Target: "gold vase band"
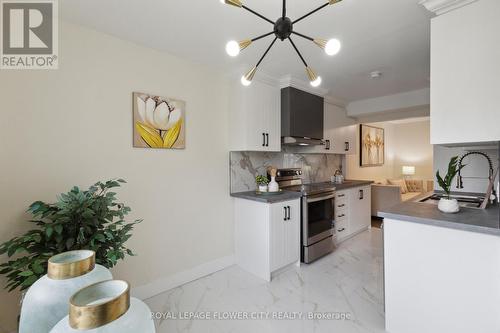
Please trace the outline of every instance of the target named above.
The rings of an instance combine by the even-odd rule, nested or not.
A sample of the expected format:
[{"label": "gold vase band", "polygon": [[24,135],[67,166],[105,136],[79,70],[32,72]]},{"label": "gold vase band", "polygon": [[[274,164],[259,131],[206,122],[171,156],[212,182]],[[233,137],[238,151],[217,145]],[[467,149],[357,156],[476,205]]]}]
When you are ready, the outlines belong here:
[{"label": "gold vase band", "polygon": [[[114,280],[109,280],[107,281],[97,283],[82,289],[72,296],[70,300],[69,317],[69,323],[72,328],[78,330],[88,330],[97,328],[109,324],[117,319],[127,312],[130,306],[130,289],[129,285],[126,281]],[[85,292],[92,296],[96,288],[100,285],[104,288],[108,283],[121,284],[119,283],[126,284],[126,289],[118,295],[114,295],[110,297],[105,297],[108,295],[103,295],[105,301],[100,303],[92,304],[92,302],[83,302],[78,298],[86,298]]]},{"label": "gold vase band", "polygon": [[78,251],[71,251],[58,254],[52,257],[48,261],[48,269],[47,274],[50,279],[57,280],[62,280],[77,277],[88,273],[94,269],[95,265],[95,252],[88,250],[82,250]]}]

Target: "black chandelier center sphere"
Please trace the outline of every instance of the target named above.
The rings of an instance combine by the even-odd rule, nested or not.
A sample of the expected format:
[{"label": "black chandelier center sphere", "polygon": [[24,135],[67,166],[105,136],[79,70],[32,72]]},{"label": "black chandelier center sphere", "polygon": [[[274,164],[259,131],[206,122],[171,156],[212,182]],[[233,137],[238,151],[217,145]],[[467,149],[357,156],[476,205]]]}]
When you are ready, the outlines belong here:
[{"label": "black chandelier center sphere", "polygon": [[286,17],[281,17],[275,22],[274,29],[274,33],[276,37],[283,41],[288,38],[289,38],[293,31],[293,23],[290,18]]}]

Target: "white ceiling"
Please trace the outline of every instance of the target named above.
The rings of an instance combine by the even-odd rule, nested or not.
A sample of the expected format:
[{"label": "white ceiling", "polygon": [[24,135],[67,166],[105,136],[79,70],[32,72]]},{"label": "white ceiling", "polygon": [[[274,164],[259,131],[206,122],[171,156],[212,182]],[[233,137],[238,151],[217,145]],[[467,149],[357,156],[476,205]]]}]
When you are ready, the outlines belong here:
[{"label": "white ceiling", "polygon": [[[343,48],[340,54],[334,57],[329,57],[312,43],[296,36],[294,40],[311,67],[323,78],[322,88],[329,90],[329,95],[347,101],[351,101],[388,95],[429,87],[430,58],[430,13],[418,4],[418,0],[345,0],[338,4],[328,7],[295,25],[295,30],[314,37],[329,38],[336,37],[342,41]],[[223,4],[216,0],[65,0],[59,2],[61,15],[64,20],[75,23],[150,47],[162,50],[196,62],[211,65],[230,72],[252,67],[272,40],[271,36],[256,42],[235,59],[225,55],[225,45],[228,40],[252,38],[272,30],[272,25],[241,9]],[[302,64],[289,43],[278,40],[259,70],[277,78],[289,75],[297,79],[306,80],[306,75]],[[280,16],[282,0],[244,0],[247,6],[274,20]],[[288,15],[292,20],[326,2],[326,0],[288,0]],[[383,78],[375,80],[369,78],[369,73],[375,70],[383,71]]]}]

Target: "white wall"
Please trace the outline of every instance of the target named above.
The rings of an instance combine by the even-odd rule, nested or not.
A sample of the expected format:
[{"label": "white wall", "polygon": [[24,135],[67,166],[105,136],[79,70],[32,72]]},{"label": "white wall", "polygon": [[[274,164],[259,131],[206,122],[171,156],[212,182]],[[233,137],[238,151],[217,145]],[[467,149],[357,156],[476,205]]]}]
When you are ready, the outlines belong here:
[{"label": "white wall", "polygon": [[366,167],[359,167],[359,132],[357,136],[358,154],[346,157],[347,171],[347,178],[352,179],[365,179],[378,181],[390,178],[402,178],[402,165],[411,165],[416,167],[416,173],[412,178],[419,179],[433,179],[433,148],[430,142],[430,129],[429,120],[408,121],[394,121],[373,123],[367,124],[385,129],[386,157],[384,166]]},{"label": "white wall", "polygon": [[368,123],[367,125],[384,128],[385,132],[385,162],[382,166],[366,167],[360,167],[360,153],[359,144],[360,136],[359,134],[360,126],[357,126],[357,136],[356,134],[357,141],[356,143],[357,147],[357,151],[355,155],[346,155],[346,166],[345,175],[347,179],[351,179],[372,180],[377,181],[390,178],[393,178],[394,174],[395,144],[394,146],[394,125],[389,122]]},{"label": "white wall", "polygon": [[[228,115],[226,83],[219,74],[208,68],[171,56],[80,27],[64,23],[60,29],[60,69],[55,71],[0,71],[0,107],[2,119],[0,127],[0,243],[34,226],[27,221],[26,207],[35,200],[54,202],[56,195],[75,185],[86,187],[96,181],[117,177],[125,178],[129,183],[119,192],[119,198],[133,208],[129,219],[144,218],[143,224],[139,225],[128,244],[139,254],[120,263],[113,272],[115,277],[128,280],[133,287],[141,286],[218,258],[233,255],[233,229],[228,170]],[[132,94],[135,90],[184,100],[187,104],[186,126],[187,130],[185,151],[132,149]],[[0,330],[13,331],[17,310],[17,295],[0,291]],[[7,282],[1,277],[0,286]]]},{"label": "white wall", "polygon": [[402,167],[406,165],[415,166],[415,174],[412,178],[430,180],[434,179],[433,164],[433,147],[430,143],[430,120],[423,121],[419,121],[407,123],[403,122],[394,125],[394,149],[395,153],[394,166],[394,177],[401,177],[402,173]]}]

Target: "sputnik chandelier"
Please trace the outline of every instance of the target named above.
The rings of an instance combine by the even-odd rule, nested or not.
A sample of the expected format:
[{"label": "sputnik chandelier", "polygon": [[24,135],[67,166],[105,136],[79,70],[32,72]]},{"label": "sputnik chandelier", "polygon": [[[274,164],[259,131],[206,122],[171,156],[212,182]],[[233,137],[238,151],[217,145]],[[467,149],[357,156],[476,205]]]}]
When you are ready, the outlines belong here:
[{"label": "sputnik chandelier", "polygon": [[230,56],[235,57],[243,50],[256,41],[273,34],[275,37],[255,66],[241,78],[241,83],[245,86],[249,86],[260,64],[278,39],[282,41],[288,40],[294,48],[305,67],[306,72],[313,87],[318,87],[321,83],[321,77],[316,74],[309,66],[293,41],[291,35],[293,34],[311,41],[324,50],[326,54],[332,56],[337,54],[341,48],[341,44],[339,40],[335,39],[326,40],[317,38],[313,38],[297,32],[293,29],[295,24],[324,8],[330,5],[333,5],[343,0],[328,0],[328,2],[297,19],[293,21],[286,16],[286,0],[283,0],[283,5],[282,16],[275,22],[258,13],[244,5],[241,0],[220,0],[221,3],[244,9],[275,26],[273,31],[257,37],[240,41],[229,41],[226,46],[226,51]]}]

